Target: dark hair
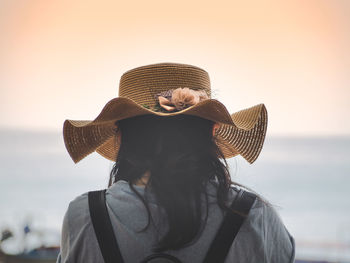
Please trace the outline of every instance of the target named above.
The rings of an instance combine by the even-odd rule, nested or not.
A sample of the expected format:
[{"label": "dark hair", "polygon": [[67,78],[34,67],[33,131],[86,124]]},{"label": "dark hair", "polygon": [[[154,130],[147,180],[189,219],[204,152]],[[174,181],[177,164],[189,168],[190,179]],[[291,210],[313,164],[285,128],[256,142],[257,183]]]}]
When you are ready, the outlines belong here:
[{"label": "dark hair", "polygon": [[[171,249],[178,249],[190,244],[200,233],[202,228],[201,219],[205,212],[205,225],[208,214],[208,207],[207,184],[212,180],[216,180],[218,189],[217,194],[218,205],[223,209],[228,209],[226,203],[231,182],[226,160],[216,143],[215,138],[212,134],[213,121],[190,115],[181,115],[166,117],[151,115],[145,115],[118,121],[117,125],[121,132],[121,144],[116,162],[111,172],[109,186],[113,181],[123,180],[127,181],[132,189],[142,201],[148,211],[148,223],[142,231],[149,227],[151,216],[147,201],[147,196],[143,196],[134,189],[133,184],[144,175],[147,170],[151,175],[145,190],[151,190],[159,204],[165,211],[169,228],[167,232],[154,247],[154,251],[159,252]],[[201,201],[204,194],[206,202],[206,210],[202,212]]]}]

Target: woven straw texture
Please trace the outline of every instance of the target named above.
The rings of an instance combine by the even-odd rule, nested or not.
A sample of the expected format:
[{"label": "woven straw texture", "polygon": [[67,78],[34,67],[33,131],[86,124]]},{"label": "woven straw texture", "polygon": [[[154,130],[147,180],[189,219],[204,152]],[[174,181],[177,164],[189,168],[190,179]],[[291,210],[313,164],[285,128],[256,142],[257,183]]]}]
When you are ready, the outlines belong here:
[{"label": "woven straw texture", "polygon": [[94,121],[81,121],[65,120],[63,130],[65,145],[75,164],[91,153],[95,151],[110,160],[115,161],[118,153],[119,147],[117,140],[117,128],[114,122],[127,118],[148,114],[163,116],[172,116],[180,114],[184,114],[196,116],[211,120],[220,124],[215,134],[217,143],[227,159],[239,154],[250,163],[254,162],[258,157],[262,149],[265,138],[267,126],[267,111],[263,103],[237,112],[230,115],[224,105],[215,99],[207,99],[181,111],[167,113],[150,111],[156,104],[155,95],[167,90],[185,87],[196,90],[204,90],[211,97],[210,81],[208,73],[202,69],[191,65],[172,63],[160,63],[140,67],[130,70],[122,75],[119,88],[119,97],[109,101]]}]

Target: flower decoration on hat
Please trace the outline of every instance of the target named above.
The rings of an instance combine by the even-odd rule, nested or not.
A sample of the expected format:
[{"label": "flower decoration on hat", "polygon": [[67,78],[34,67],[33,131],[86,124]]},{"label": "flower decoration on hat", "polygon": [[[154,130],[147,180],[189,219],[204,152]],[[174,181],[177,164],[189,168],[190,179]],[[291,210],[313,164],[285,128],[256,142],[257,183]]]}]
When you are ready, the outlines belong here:
[{"label": "flower decoration on hat", "polygon": [[158,101],[155,111],[170,112],[183,110],[198,103],[203,100],[209,99],[207,93],[203,90],[195,90],[191,89],[184,87],[186,88],[180,88],[169,90],[156,94],[155,97]]}]

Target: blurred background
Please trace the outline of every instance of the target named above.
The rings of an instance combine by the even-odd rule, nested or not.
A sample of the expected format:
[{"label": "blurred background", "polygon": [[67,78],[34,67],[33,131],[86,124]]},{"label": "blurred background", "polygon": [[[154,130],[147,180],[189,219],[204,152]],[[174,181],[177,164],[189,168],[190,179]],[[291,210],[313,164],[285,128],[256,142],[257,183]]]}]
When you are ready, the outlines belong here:
[{"label": "blurred background", "polygon": [[223,102],[231,113],[262,103],[267,107],[269,120],[265,144],[257,161],[250,166],[240,155],[229,160],[232,179],[246,185],[263,195],[274,204],[287,228],[296,240],[296,255],[298,259],[321,262],[350,262],[350,110],[350,0],[240,1],[130,1],[0,0],[0,218],[1,242],[0,263],[16,259],[6,254],[16,254],[23,258],[53,258],[59,246],[62,219],[70,201],[85,192],[106,187],[112,163],[95,153],[75,165],[66,152],[62,136],[62,127],[65,119],[93,120],[108,101],[117,96],[120,76],[129,69],[148,64],[163,62],[174,62],[196,65],[209,72],[214,97]]}]

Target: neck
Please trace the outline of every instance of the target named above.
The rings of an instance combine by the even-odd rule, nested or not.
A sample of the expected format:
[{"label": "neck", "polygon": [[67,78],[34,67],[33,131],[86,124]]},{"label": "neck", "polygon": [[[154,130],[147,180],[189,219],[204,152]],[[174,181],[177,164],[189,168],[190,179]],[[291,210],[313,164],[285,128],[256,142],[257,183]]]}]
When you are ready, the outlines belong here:
[{"label": "neck", "polygon": [[134,185],[141,186],[146,186],[149,180],[151,173],[150,175],[150,171],[146,171],[142,177],[134,182]]}]

